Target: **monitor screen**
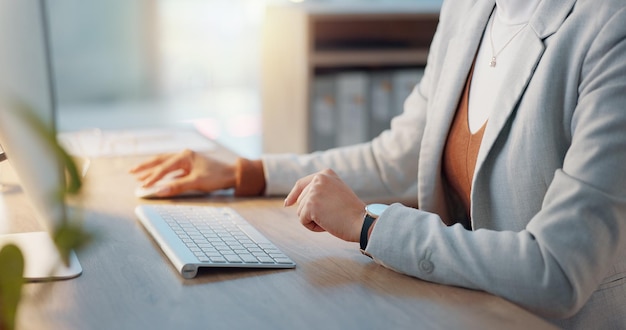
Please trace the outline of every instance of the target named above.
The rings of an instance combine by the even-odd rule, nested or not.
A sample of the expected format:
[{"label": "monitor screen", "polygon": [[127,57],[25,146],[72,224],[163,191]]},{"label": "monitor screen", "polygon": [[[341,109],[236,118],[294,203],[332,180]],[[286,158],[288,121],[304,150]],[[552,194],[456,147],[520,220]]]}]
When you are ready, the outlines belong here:
[{"label": "monitor screen", "polygon": [[[25,122],[18,111],[31,111],[49,129],[54,130],[54,100],[51,81],[44,0],[1,0],[0,5],[0,103],[0,142],[18,176],[21,186],[39,211],[43,213],[40,217],[50,218],[51,210],[56,217],[62,216],[56,205],[47,205],[52,190],[57,194],[63,181],[62,172],[54,156],[31,125]],[[51,227],[48,220],[57,221],[54,219],[45,219],[43,225],[47,228]]]},{"label": "monitor screen", "polygon": [[2,0],[0,4],[0,92],[6,97],[17,99],[31,107],[44,122],[54,128],[55,124],[55,112],[54,87],[52,83],[52,70],[49,47],[48,24],[45,9],[45,0]]},{"label": "monitor screen", "polygon": [[[20,186],[33,207],[36,216],[45,231],[51,233],[65,217],[65,203],[58,197],[65,187],[65,173],[60,161],[48,140],[44,139],[39,129],[26,119],[25,112],[30,111],[43,125],[46,130],[55,131],[55,106],[47,31],[45,0],[0,0],[0,143],[19,181]],[[23,243],[35,243],[48,235],[43,236],[39,235],[36,239],[29,237],[17,239]],[[31,271],[27,251],[26,256],[26,272]],[[23,250],[30,251],[28,246],[24,246]],[[44,277],[49,273],[35,275]],[[42,251],[48,255],[52,251]]]}]

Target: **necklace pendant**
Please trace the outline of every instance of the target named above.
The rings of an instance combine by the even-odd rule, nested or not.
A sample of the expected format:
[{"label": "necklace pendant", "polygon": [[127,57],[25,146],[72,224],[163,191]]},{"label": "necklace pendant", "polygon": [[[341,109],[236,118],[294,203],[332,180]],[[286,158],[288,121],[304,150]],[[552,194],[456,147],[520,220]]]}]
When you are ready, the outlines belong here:
[{"label": "necklace pendant", "polygon": [[492,57],[490,63],[489,61],[489,66],[491,67],[495,67],[496,65],[496,57]]}]

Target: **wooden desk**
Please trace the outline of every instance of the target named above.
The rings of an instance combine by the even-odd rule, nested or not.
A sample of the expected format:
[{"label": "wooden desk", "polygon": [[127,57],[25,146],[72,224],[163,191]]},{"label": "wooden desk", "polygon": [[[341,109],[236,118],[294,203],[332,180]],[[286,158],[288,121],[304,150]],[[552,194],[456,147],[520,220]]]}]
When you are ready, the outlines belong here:
[{"label": "wooden desk", "polygon": [[[219,205],[227,205],[237,210],[297,263],[297,268],[290,270],[251,270],[219,269],[202,271],[196,279],[184,280],[175,270],[134,216],[133,209],[140,201],[132,195],[136,183],[126,170],[140,158],[109,158],[93,160],[86,179],[85,200],[87,226],[98,233],[98,239],[87,249],[77,253],[84,270],[80,277],[50,284],[28,283],[18,317],[19,329],[401,329],[409,328],[416,329],[550,329],[551,325],[519,307],[498,297],[481,292],[429,283],[385,269],[359,253],[357,244],[344,242],[325,233],[313,233],[301,226],[295,215],[295,208],[282,208],[282,198],[239,199],[227,196],[175,200],[161,202]],[[19,189],[11,189],[0,196],[0,208],[4,208],[5,221],[9,220],[8,232],[28,231],[37,229],[28,213]]]}]

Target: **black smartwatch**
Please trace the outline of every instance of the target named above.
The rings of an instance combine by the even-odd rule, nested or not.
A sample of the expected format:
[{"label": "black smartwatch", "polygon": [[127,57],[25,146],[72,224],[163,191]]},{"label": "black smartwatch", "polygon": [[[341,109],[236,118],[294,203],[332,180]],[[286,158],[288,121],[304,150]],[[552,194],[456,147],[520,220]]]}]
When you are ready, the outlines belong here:
[{"label": "black smartwatch", "polygon": [[389,205],[383,204],[370,204],[365,207],[366,214],[365,215],[360,237],[360,248],[362,252],[366,249],[368,242],[368,234],[369,230],[373,223],[383,212]]}]

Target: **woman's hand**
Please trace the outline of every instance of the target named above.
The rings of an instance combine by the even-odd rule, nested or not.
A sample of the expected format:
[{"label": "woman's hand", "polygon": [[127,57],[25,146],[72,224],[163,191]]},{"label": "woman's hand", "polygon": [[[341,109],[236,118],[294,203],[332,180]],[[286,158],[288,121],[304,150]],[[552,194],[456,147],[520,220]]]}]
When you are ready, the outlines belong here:
[{"label": "woman's hand", "polygon": [[360,238],[360,233],[365,213],[365,204],[356,195],[337,175],[333,170],[328,169],[299,179],[285,200],[285,206],[298,205],[297,213],[302,224],[307,228],[313,231],[327,231],[333,235],[347,241],[358,242]]},{"label": "woman's hand", "polygon": [[142,187],[149,187],[153,185],[161,179],[167,174],[174,171],[181,171],[181,174],[167,184],[156,194],[160,197],[172,196],[188,190],[197,190],[209,192],[221,189],[233,188],[235,184],[235,166],[213,159],[191,150],[185,150],[179,153],[159,155],[132,168],[129,173],[135,174],[138,180],[142,181]]}]

